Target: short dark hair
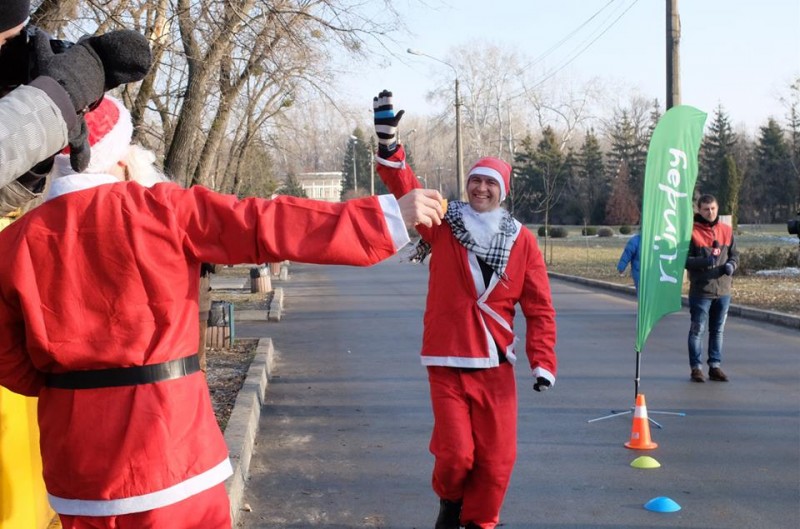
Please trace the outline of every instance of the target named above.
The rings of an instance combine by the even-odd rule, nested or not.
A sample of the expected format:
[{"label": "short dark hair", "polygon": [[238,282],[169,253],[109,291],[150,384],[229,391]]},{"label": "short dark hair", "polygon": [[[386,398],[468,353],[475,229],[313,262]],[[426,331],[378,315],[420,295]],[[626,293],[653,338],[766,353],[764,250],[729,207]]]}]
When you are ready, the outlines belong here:
[{"label": "short dark hair", "polygon": [[700,207],[704,204],[710,204],[708,203],[718,202],[715,196],[711,194],[703,194],[698,198],[697,202],[697,206]]}]

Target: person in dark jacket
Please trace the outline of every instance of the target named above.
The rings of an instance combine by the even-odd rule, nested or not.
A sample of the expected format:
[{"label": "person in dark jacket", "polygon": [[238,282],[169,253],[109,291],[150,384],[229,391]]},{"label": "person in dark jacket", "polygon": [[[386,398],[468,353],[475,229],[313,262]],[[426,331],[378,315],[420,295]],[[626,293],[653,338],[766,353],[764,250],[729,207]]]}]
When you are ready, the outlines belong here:
[{"label": "person in dark jacket", "polygon": [[47,33],[29,23],[30,0],[4,0],[0,14],[0,216],[5,216],[21,207],[28,207],[40,199],[56,153],[69,144],[74,169],[79,172],[88,165],[90,155],[83,114],[103,97],[104,93],[122,84],[141,80],[149,69],[152,59],[148,41],[144,36],[133,30],[115,30],[102,35],[84,38],[56,53],[52,46],[53,41]]},{"label": "person in dark jacket", "polygon": [[715,381],[727,382],[729,378],[721,369],[722,357],[723,332],[731,297],[732,276],[738,266],[738,254],[731,226],[719,222],[717,199],[713,195],[705,194],[698,199],[692,234],[686,264],[690,281],[689,300],[691,323],[688,339],[688,347],[692,381],[701,383],[705,381],[702,365],[703,335],[708,331],[708,378]]}]

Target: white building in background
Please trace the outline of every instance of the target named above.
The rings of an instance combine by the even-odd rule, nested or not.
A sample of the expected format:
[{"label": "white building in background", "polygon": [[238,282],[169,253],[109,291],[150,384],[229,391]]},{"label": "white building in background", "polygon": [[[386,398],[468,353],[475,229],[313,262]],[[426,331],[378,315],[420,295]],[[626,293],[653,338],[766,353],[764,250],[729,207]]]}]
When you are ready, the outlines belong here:
[{"label": "white building in background", "polygon": [[298,174],[296,178],[308,197],[313,199],[322,200],[330,202],[340,202],[343,182],[343,174],[340,172],[326,172],[304,173]]}]

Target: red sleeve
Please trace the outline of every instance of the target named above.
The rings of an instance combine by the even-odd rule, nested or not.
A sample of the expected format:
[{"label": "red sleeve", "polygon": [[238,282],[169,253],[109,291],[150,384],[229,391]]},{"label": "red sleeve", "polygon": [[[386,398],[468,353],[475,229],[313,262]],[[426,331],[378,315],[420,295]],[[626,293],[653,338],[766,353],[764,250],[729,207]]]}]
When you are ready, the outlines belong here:
[{"label": "red sleeve", "polygon": [[521,297],[519,301],[521,309],[526,319],[526,353],[535,376],[537,368],[545,369],[555,377],[557,373],[557,359],[555,350],[556,340],[556,328],[555,311],[552,304],[550,286],[545,263],[534,236],[523,225],[519,243],[524,243],[527,247],[527,262],[525,279]]},{"label": "red sleeve", "polygon": [[[185,235],[184,243],[190,254],[200,261],[221,264],[276,262],[286,260],[318,264],[337,264],[369,267],[392,255],[396,252],[378,197],[366,197],[339,203],[334,203],[284,196],[271,200],[256,198],[239,199],[235,196],[216,193],[198,185],[187,190],[171,185],[162,191],[159,198],[165,200],[178,225]],[[155,194],[163,184],[153,188]]]},{"label": "red sleeve", "polygon": [[[391,193],[398,199],[414,189],[422,188],[422,185],[411,167],[406,163],[404,150],[402,145],[398,145],[397,149],[389,159],[375,158],[379,161],[376,163],[377,171],[381,179]],[[427,229],[424,225],[418,225],[415,228],[424,240],[431,242],[436,226]]]}]

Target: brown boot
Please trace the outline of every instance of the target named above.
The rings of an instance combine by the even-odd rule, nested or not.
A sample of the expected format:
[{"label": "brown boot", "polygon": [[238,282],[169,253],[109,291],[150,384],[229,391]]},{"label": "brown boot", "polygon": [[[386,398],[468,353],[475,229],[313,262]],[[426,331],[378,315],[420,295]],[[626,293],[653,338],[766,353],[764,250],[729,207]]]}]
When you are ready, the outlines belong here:
[{"label": "brown boot", "polygon": [[713,381],[717,381],[726,382],[730,380],[725,373],[718,367],[714,367],[709,369],[709,379]]},{"label": "brown boot", "polygon": [[705,377],[701,368],[692,368],[691,373],[691,380],[694,382],[700,383],[704,383],[705,381]]},{"label": "brown boot", "polygon": [[453,501],[442,499],[440,499],[440,510],[435,525],[435,529],[458,529],[461,527],[460,522],[460,516],[462,505],[461,500]]}]

